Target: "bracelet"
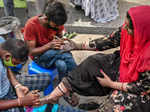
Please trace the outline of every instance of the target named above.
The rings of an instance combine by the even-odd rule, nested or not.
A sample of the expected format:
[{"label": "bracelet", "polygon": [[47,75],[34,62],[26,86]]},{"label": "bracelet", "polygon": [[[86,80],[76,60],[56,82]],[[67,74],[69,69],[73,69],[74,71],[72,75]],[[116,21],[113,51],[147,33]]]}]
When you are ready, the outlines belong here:
[{"label": "bracelet", "polygon": [[17,102],[18,100],[18,105],[21,106],[21,101],[18,97]]},{"label": "bracelet", "polygon": [[16,84],[18,85],[15,85],[14,89],[15,87],[15,89],[20,87],[22,85],[20,84]]},{"label": "bracelet", "polygon": [[60,90],[63,95],[65,95],[65,94],[61,87],[60,86],[59,84],[58,87],[59,91]]}]

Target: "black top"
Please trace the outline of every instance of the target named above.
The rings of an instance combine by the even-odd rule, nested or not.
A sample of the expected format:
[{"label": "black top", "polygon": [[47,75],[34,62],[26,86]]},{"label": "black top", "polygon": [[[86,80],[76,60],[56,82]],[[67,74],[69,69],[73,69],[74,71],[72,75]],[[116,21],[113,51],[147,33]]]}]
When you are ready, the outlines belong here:
[{"label": "black top", "polygon": [[[96,76],[100,76],[100,77],[104,76],[100,73],[100,69],[103,69],[104,72],[107,73],[112,80],[117,80],[118,76],[118,70],[120,62],[120,55],[119,51],[114,52],[116,53],[110,54],[104,54],[100,53],[89,57],[85,60],[79,65],[71,72],[68,75],[65,79],[67,79],[68,80],[63,80],[66,85],[67,86],[71,87],[72,90],[82,95],[91,96],[102,96],[107,94],[112,90],[109,88],[105,88],[101,86],[100,85],[96,78]],[[113,36],[106,39],[98,39],[94,40],[89,43],[89,46],[95,47],[100,50],[105,50],[109,48],[118,47],[120,43],[120,30],[117,30],[117,31]]]},{"label": "black top", "polygon": [[[100,96],[108,94],[112,89],[102,87],[98,82],[96,78],[97,76],[102,77],[102,74],[100,73],[100,69],[104,69],[102,70],[113,80],[118,80],[119,74],[120,55],[119,51],[117,51],[112,54],[100,54],[93,55],[89,57],[84,61],[75,69],[71,72],[68,75],[63,81],[66,86],[67,87],[74,92],[76,92],[82,95],[91,96]],[[135,82],[128,83],[128,87],[127,88],[128,92],[126,92],[118,90],[114,90],[114,91],[110,93],[110,98],[104,102],[104,106],[99,109],[100,112],[129,112],[150,112],[150,74],[149,70],[139,74],[139,79]],[[121,30],[119,29],[114,35],[109,37],[106,39],[98,39],[91,41],[89,45],[92,47],[95,47],[100,50],[105,50],[111,48],[118,47],[120,43],[120,34]]]}]

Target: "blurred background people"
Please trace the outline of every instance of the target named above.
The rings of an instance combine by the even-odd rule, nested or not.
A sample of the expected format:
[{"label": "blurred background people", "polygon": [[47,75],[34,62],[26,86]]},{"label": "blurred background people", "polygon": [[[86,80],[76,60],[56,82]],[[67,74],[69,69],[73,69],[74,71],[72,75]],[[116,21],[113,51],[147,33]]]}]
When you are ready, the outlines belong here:
[{"label": "blurred background people", "polygon": [[105,23],[112,20],[116,19],[119,15],[118,8],[118,0],[71,0],[71,1],[75,6],[78,10],[79,8],[79,7],[83,9],[85,12],[85,16],[90,16],[94,21],[98,22]]},{"label": "blurred background people", "polygon": [[15,16],[14,11],[14,4],[13,0],[3,0],[4,6],[4,10],[5,16]]}]

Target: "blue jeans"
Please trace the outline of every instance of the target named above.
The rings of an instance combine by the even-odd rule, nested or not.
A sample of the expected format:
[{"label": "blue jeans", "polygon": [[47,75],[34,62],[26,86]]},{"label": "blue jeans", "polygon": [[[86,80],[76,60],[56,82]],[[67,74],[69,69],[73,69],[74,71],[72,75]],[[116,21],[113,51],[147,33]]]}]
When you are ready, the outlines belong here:
[{"label": "blue jeans", "polygon": [[15,16],[14,11],[14,5],[13,0],[3,0],[4,6],[5,17],[6,16]]},{"label": "blue jeans", "polygon": [[68,72],[73,70],[76,66],[76,64],[73,58],[71,53],[67,52],[66,53],[62,53],[61,54],[62,50],[49,50],[47,51],[43,54],[41,56],[35,57],[34,61],[40,66],[48,69],[49,68],[53,67],[53,66],[57,68],[59,75],[59,80],[61,80]]}]

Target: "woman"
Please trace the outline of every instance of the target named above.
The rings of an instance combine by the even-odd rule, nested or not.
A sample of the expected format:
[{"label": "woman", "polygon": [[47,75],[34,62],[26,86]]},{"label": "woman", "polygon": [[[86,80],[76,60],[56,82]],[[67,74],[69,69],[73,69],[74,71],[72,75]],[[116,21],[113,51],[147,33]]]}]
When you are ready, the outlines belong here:
[{"label": "woman", "polygon": [[82,8],[85,12],[85,16],[91,16],[92,19],[97,22],[105,23],[112,20],[116,19],[119,15],[118,8],[118,0],[71,0],[72,3],[75,4],[76,8],[80,7],[78,6],[82,7]]},{"label": "woman", "polygon": [[76,92],[82,95],[91,96],[100,96],[107,95],[112,90],[110,97],[106,103],[100,107],[99,112],[149,112],[150,110],[149,103],[150,105],[150,95],[149,97],[150,91],[150,53],[149,55],[150,48],[150,21],[149,23],[150,17],[149,13],[150,11],[150,6],[138,6],[131,8],[128,12],[127,17],[124,24],[121,29],[121,34],[118,32],[113,35],[109,39],[101,41],[96,41],[89,45],[93,47],[96,46],[97,49],[102,50],[118,46],[120,41],[120,56],[118,51],[112,54],[98,54],[91,56],[79,65],[76,69],[69,73],[55,89],[50,95],[42,99],[41,98],[41,103],[48,103],[52,102],[56,100],[61,96],[70,92]]},{"label": "woman", "polygon": [[[111,81],[107,75],[103,72],[102,72],[104,75],[104,79],[99,79],[100,84],[104,85],[111,88],[117,89],[119,90],[115,91],[111,94],[111,98],[114,104],[112,107],[113,111],[118,112],[136,112],[149,112],[150,110],[149,106],[150,102],[149,92],[150,88],[150,83],[149,85],[150,79],[150,64],[149,66],[150,60],[150,56],[149,52],[150,48],[150,21],[149,23],[150,15],[149,17],[150,6],[137,6],[139,7],[134,7],[129,10],[128,13],[127,18],[130,15],[132,23],[128,20],[126,18],[125,24],[124,24],[121,32],[120,55],[120,71],[119,69],[120,74],[119,78],[119,82],[115,82]],[[122,91],[117,91],[120,90]]]}]

